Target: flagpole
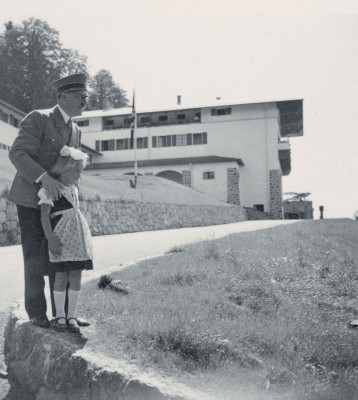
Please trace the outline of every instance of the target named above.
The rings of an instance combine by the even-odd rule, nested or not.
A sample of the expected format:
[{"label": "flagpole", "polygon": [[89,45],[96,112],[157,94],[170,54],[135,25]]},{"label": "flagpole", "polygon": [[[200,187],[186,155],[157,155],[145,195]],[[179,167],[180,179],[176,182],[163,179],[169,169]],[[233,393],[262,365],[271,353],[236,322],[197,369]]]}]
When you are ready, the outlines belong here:
[{"label": "flagpole", "polygon": [[134,118],[134,132],[133,136],[134,144],[134,181],[134,188],[136,188],[137,182],[137,142],[136,138],[137,120],[136,114],[135,99],[135,87],[134,89],[133,96],[133,100]]}]

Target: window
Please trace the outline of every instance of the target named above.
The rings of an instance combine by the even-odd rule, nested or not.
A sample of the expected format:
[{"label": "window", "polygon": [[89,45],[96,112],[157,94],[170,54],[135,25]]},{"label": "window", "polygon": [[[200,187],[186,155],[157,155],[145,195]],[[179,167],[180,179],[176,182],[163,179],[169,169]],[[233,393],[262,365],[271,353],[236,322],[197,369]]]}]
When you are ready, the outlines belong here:
[{"label": "window", "polygon": [[108,140],[106,141],[101,141],[101,150],[104,151],[108,151],[109,149],[109,142]]},{"label": "window", "polygon": [[129,139],[117,139],[116,142],[116,149],[119,150],[125,150],[129,149]]},{"label": "window", "polygon": [[106,126],[114,126],[114,120],[106,120],[105,122]]},{"label": "window", "polygon": [[203,175],[203,179],[207,180],[208,179],[215,179],[215,173],[212,171],[206,171],[208,172],[204,172]]},{"label": "window", "polygon": [[252,207],[260,211],[264,212],[264,205],[262,204],[256,204]]},{"label": "window", "polygon": [[4,122],[8,123],[9,117],[9,115],[2,110],[0,108],[0,119]]},{"label": "window", "polygon": [[89,120],[79,120],[81,121],[77,121],[77,125],[80,127],[84,127],[89,126]]},{"label": "window", "polygon": [[7,150],[7,145],[6,144],[2,144],[2,149]]},{"label": "window", "polygon": [[186,120],[185,119],[185,114],[178,114],[177,116],[177,120],[180,121]]},{"label": "window", "polygon": [[151,172],[147,172],[146,171],[145,176],[153,176],[153,173]]},{"label": "window", "polygon": [[160,116],[159,117],[159,122],[166,122],[168,120],[168,116],[166,115],[162,115]]},{"label": "window", "polygon": [[186,134],[182,134],[180,135],[176,135],[176,145],[179,146],[183,146],[187,145],[187,136]]},{"label": "window", "polygon": [[199,133],[193,134],[193,143],[194,145],[207,144],[207,133],[205,132],[203,133]]},{"label": "window", "polygon": [[115,150],[115,140],[104,140],[106,141],[101,141],[101,150],[104,151],[110,151]]},{"label": "window", "polygon": [[220,108],[218,109],[211,109],[211,115],[213,116],[230,115],[231,113],[231,108]]},{"label": "window", "polygon": [[158,136],[158,143],[157,147],[167,147],[166,144],[166,136]]},{"label": "window", "polygon": [[148,148],[148,138],[146,137],[140,137],[142,138],[137,138],[137,149]]},{"label": "window", "polygon": [[197,133],[193,134],[191,133],[175,135],[157,136],[152,136],[152,147],[154,148],[178,146],[183,146],[198,145],[207,144],[207,132],[203,132],[201,133]]}]

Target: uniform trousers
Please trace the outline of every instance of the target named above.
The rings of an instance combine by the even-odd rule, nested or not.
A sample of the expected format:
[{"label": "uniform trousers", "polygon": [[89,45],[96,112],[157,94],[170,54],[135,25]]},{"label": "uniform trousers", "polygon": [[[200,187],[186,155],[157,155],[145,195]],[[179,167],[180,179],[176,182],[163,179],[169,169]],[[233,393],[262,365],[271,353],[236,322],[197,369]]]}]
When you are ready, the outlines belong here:
[{"label": "uniform trousers", "polygon": [[[20,228],[24,263],[25,303],[25,309],[30,319],[37,318],[46,318],[47,306],[44,292],[45,282],[44,276],[48,274],[51,299],[52,315],[56,316],[56,310],[54,300],[53,291],[55,279],[55,274],[49,267],[49,258],[47,241],[43,229],[41,221],[41,213],[40,209],[17,205],[17,209]],[[68,307],[68,300],[66,295],[65,311]]]}]

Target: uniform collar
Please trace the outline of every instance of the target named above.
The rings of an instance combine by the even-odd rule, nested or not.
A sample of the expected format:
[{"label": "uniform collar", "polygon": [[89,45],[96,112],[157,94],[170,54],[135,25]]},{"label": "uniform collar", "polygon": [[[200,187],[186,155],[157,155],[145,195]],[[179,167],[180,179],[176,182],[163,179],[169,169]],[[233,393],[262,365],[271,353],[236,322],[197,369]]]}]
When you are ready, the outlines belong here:
[{"label": "uniform collar", "polygon": [[58,105],[59,110],[61,113],[64,119],[66,125],[70,119],[70,116]]}]

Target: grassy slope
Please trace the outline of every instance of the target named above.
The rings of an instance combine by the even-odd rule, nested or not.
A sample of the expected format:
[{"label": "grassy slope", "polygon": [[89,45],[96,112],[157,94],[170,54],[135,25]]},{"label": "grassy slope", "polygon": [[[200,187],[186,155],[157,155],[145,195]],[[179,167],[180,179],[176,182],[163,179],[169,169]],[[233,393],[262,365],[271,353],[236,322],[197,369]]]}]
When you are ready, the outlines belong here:
[{"label": "grassy slope", "polygon": [[286,399],[343,400],[354,399],[358,390],[357,376],[358,370],[358,331],[348,329],[347,324],[358,312],[357,288],[358,272],[358,223],[350,220],[329,220],[325,221],[308,221],[262,231],[238,234],[227,238],[186,247],[184,251],[147,261],[114,274],[114,278],[126,282],[132,290],[128,296],[97,290],[93,281],[86,285],[82,294],[81,311],[93,321],[97,334],[90,338],[89,344],[110,356],[124,358],[137,363],[144,369],[153,369],[211,393],[218,399],[237,399],[240,393],[245,393],[244,399]]},{"label": "grassy slope", "polygon": [[[93,198],[99,195],[102,200],[109,199],[120,199],[159,203],[167,203],[197,205],[208,205],[231,206],[213,198],[190,189],[184,186],[168,180],[156,177],[139,176],[136,190],[129,187],[129,180],[135,178],[127,176],[110,177],[105,172],[100,172],[86,171],[82,177],[81,193],[84,198]],[[8,151],[0,151],[0,193],[5,190],[10,188],[11,184],[16,172],[8,157]]]}]

